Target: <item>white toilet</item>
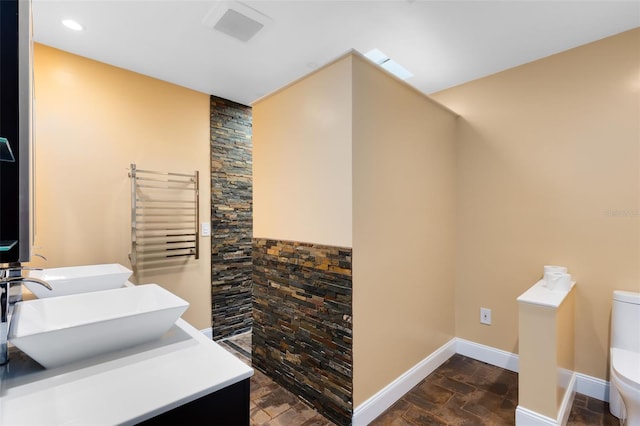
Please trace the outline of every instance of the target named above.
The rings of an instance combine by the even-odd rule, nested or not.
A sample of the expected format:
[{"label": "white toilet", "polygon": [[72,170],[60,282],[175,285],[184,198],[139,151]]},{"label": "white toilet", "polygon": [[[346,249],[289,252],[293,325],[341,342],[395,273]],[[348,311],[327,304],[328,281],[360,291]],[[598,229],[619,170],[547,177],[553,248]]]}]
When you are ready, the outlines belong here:
[{"label": "white toilet", "polygon": [[640,293],[624,291],[614,291],[611,322],[610,380],[610,413],[625,421],[625,426],[640,426]]}]

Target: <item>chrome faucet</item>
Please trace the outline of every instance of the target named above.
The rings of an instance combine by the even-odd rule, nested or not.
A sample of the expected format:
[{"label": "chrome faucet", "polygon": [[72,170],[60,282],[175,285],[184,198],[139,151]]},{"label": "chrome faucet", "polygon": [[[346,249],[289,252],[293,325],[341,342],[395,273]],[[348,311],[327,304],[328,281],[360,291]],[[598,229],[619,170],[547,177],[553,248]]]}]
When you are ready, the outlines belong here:
[{"label": "chrome faucet", "polygon": [[15,303],[22,301],[22,283],[26,282],[30,282],[42,285],[52,291],[51,286],[45,281],[32,277],[26,277],[22,276],[22,270],[33,270],[37,268],[24,267],[17,263],[13,263],[6,267],[0,267],[0,365],[4,365],[9,361],[8,352],[8,336]]}]

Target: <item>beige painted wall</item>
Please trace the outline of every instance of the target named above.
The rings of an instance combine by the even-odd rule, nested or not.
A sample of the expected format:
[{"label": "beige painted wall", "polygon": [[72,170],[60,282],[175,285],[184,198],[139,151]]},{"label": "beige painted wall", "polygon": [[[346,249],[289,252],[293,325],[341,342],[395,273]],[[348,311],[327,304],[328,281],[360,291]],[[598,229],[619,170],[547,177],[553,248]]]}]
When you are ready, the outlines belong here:
[{"label": "beige painted wall", "polygon": [[356,407],[454,336],[453,295],[454,265],[454,147],[456,115],[354,54],[345,56],[312,74],[256,102],[253,109],[254,237],[308,242],[353,248],[354,403]]},{"label": "beige painted wall", "polygon": [[344,57],[318,71],[256,102],[253,106],[253,234],[255,238],[269,238],[348,247],[352,246],[351,119],[351,57]]},{"label": "beige painted wall", "polygon": [[455,135],[456,118],[454,114],[362,58],[353,56],[353,300],[354,408],[359,405],[455,336],[453,311],[454,299]]},{"label": "beige painted wall", "polygon": [[[518,352],[517,297],[540,278],[544,264],[566,265],[576,281],[576,371],[603,379],[607,378],[611,298],[613,289],[640,290],[640,28],[438,93],[432,96],[464,117],[458,129],[457,160],[457,214],[455,310],[456,336],[512,352]],[[479,325],[478,313],[481,306],[493,309],[493,326]]]},{"label": "beige painted wall", "polygon": [[[130,247],[130,180],[127,175],[130,163],[135,163],[142,169],[184,172],[200,171],[200,221],[210,221],[209,96],[203,94],[41,45],[35,44],[36,206],[36,251],[46,256],[48,261],[33,260],[36,266],[51,267],[116,262],[131,268],[128,258]],[[190,302],[190,307],[182,317],[198,328],[211,327],[210,280],[210,243],[208,238],[201,238],[200,259],[179,266],[138,274],[137,283],[157,283]]]}]

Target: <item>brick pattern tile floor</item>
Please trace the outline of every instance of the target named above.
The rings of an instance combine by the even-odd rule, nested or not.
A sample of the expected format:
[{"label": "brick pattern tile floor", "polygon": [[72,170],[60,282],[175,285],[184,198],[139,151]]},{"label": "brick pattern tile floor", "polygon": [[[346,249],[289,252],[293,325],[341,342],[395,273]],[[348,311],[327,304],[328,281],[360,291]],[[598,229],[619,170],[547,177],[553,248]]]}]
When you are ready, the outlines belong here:
[{"label": "brick pattern tile floor", "polygon": [[[515,412],[518,402],[518,377],[516,373],[457,354],[447,361],[405,395],[395,404],[372,422],[370,426],[417,426],[436,425],[459,426],[499,426],[515,424]],[[251,379],[251,425],[314,426],[332,426],[332,423],[258,370]],[[567,426],[619,426],[619,421],[609,413],[608,404],[581,394],[576,394]],[[218,343],[250,365],[251,335],[249,331]]]},{"label": "brick pattern tile floor", "polygon": [[[334,424],[316,411],[302,402],[293,394],[282,387],[258,370],[254,368],[254,374],[251,378],[250,409],[251,426],[265,425],[272,426],[333,426]],[[251,332],[246,332],[218,342],[226,349],[247,364],[251,366]]]},{"label": "brick pattern tile floor", "polygon": [[[515,425],[515,412],[518,402],[518,374],[460,355],[456,354],[416,386],[389,409],[371,423],[371,426],[398,426],[449,425],[454,426]],[[568,426],[619,426],[619,421],[608,412],[608,404],[581,394],[577,394],[568,421]]]}]

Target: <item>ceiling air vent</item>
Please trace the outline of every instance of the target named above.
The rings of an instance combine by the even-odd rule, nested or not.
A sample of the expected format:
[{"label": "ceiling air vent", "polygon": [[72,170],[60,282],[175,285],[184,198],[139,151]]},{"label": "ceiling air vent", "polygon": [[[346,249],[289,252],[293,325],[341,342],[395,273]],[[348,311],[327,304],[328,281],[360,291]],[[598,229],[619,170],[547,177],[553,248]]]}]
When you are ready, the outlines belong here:
[{"label": "ceiling air vent", "polygon": [[244,42],[248,41],[271,21],[269,17],[239,2],[231,1],[221,1],[216,4],[203,19],[203,25],[210,29],[219,31],[232,37]]}]

